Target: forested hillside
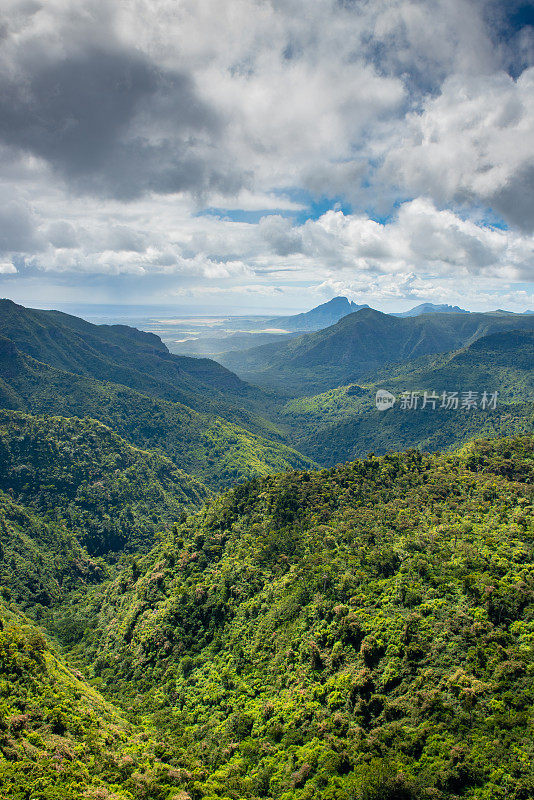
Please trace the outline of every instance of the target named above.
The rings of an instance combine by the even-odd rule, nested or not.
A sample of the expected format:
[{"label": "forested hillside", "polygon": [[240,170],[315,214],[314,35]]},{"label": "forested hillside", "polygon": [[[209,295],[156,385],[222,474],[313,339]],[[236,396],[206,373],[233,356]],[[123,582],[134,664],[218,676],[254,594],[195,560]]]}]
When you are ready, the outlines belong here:
[{"label": "forested hillside", "polygon": [[[94,418],[107,425],[131,443],[144,449],[158,448],[171,458],[179,467],[214,488],[227,487],[240,480],[273,471],[310,466],[311,461],[286,445],[259,435],[246,428],[215,415],[196,411],[180,403],[153,397],[120,384],[101,381],[60,370],[21,354],[10,340],[2,339],[0,343],[0,404],[6,408],[17,409],[34,413]],[[275,426],[264,421],[263,429],[276,431]]]},{"label": "forested hillside", "polygon": [[141,574],[126,572],[77,610],[66,611],[85,632],[70,656],[86,667],[102,691],[140,719],[149,719],[165,736],[165,757],[186,767],[182,788],[190,797],[223,800],[247,798],[366,800],[373,798],[453,798],[527,800],[534,790],[532,738],[533,670],[534,531],[532,521],[534,446],[533,436],[473,442],[455,454],[426,456],[414,451],[347,464],[336,469],[268,477],[236,488],[184,523],[140,562]]},{"label": "forested hillside", "polygon": [[42,615],[43,610],[63,600],[69,592],[85,584],[101,580],[105,573],[103,565],[89,556],[75,536],[63,521],[47,519],[34,509],[27,508],[14,501],[11,494],[0,491],[0,585],[3,596],[16,602],[18,606],[38,617]]},{"label": "forested hillside", "polygon": [[[534,349],[534,331],[513,331],[489,335],[458,351],[441,355],[431,355],[383,368],[361,383],[337,388],[316,396],[293,399],[283,407],[281,418],[291,430],[295,446],[320,463],[328,466],[372,452],[378,454],[410,447],[419,447],[426,451],[450,449],[477,436],[499,436],[531,432],[534,427],[534,382],[532,368]],[[397,398],[394,407],[384,412],[376,410],[375,398],[377,389],[387,389]],[[440,409],[443,391],[448,393],[458,391],[458,408]],[[419,393],[418,408],[402,409],[402,394],[411,391]],[[495,408],[479,408],[484,390],[489,394],[499,392]],[[475,394],[476,408],[461,408],[462,391]],[[422,408],[424,391],[437,395],[436,408],[430,404]]]},{"label": "forested hillside", "polygon": [[[258,389],[243,382],[234,374],[211,359],[188,358],[171,354],[158,336],[123,325],[94,325],[80,318],[54,311],[42,311],[23,307],[8,300],[0,300],[0,334],[12,342],[18,352],[67,373],[126,386],[147,396],[183,404],[197,411],[216,414],[234,423],[240,423],[260,434],[276,435],[275,430],[256,412],[268,402],[268,396]],[[1,346],[3,351],[9,346],[5,341]]]},{"label": "forested hillside", "polygon": [[[534,591],[532,333],[523,329],[487,335],[453,352],[407,357],[418,345],[401,352],[402,362],[379,366],[364,381],[286,403],[243,384],[252,411],[241,405],[239,422],[170,399],[176,390],[202,395],[200,381],[214,381],[205,398],[229,415],[242,383],[229,373],[230,392],[217,395],[219,368],[201,358],[187,376],[158,341],[130,329],[95,326],[51,312],[43,316],[8,306],[4,331],[16,338],[0,338],[0,561],[0,796],[10,800],[507,800],[530,800],[534,792],[532,712],[534,705]],[[401,391],[499,390],[496,409],[436,411],[375,410],[376,388]],[[279,441],[291,439],[323,465],[353,457],[355,453],[418,447],[313,472],[315,461]],[[424,454],[481,435],[524,433],[522,436],[471,440],[456,452]],[[248,415],[277,442],[241,425]],[[114,349],[126,352],[124,372],[115,372]],[[257,415],[258,397],[272,421]]]},{"label": "forested hillside", "polygon": [[0,584],[10,597],[35,618],[40,618],[52,606],[67,599],[72,592],[102,581],[122,554],[132,555],[147,552],[162,533],[180,521],[186,512],[197,509],[210,494],[204,485],[180,470],[165,456],[132,447],[110,430],[94,420],[45,416],[34,417],[16,412],[0,411]]},{"label": "forested hillside", "polygon": [[153,544],[155,533],[177,521],[184,511],[199,507],[209,494],[208,490],[198,481],[180,470],[164,455],[134,448],[109,429],[94,420],[45,416],[36,417],[14,412],[0,411],[0,488],[11,495],[15,500],[54,521],[63,522],[80,543],[94,556],[110,552],[146,550]]}]

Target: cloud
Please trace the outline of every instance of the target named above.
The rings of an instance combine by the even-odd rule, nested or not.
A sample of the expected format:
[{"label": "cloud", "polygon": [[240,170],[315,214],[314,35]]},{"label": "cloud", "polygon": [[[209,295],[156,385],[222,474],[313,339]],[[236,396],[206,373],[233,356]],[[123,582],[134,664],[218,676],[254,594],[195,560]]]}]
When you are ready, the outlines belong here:
[{"label": "cloud", "polygon": [[72,224],[64,220],[57,220],[48,227],[45,234],[49,242],[53,247],[61,249],[68,248],[75,248],[79,242],[75,228]]},{"label": "cloud", "polygon": [[[75,41],[63,39],[61,48],[48,46],[47,39],[28,34],[20,40],[12,36],[5,51],[0,80],[0,139],[4,144],[43,159],[77,192],[128,199],[149,192],[204,191],[211,188],[227,192],[240,187],[241,181],[235,169],[228,170],[213,157],[213,144],[221,134],[222,120],[198,95],[192,76],[185,71],[165,69],[136,48],[127,47],[108,33],[99,44],[95,35],[96,21],[72,10],[66,20],[77,23]],[[65,32],[66,23],[58,13],[57,26]],[[79,41],[84,30],[88,31],[88,41]]]},{"label": "cloud", "polygon": [[0,274],[13,274],[17,272],[17,270],[15,266],[10,262],[0,262]]},{"label": "cloud", "polygon": [[307,170],[303,170],[301,177],[303,186],[315,197],[340,197],[357,202],[358,194],[361,190],[362,182],[368,173],[367,163],[363,160],[350,160],[337,163],[320,163]]},{"label": "cloud", "polygon": [[474,77],[454,75],[445,80],[439,96],[427,99],[420,113],[413,114],[408,118],[409,136],[390,151],[386,159],[384,170],[386,178],[411,191],[430,195],[442,204],[457,202],[480,204],[494,209],[512,224],[527,230],[534,230],[534,68],[527,69],[515,80],[505,73]]},{"label": "cloud", "polygon": [[404,75],[412,93],[434,92],[451,72],[459,71],[478,74],[494,67],[499,56],[492,44],[491,27],[484,24],[485,3],[466,0],[451,0],[428,2],[412,2],[404,0],[393,2],[378,2],[372,5],[375,19],[372,34],[364,39],[367,57],[371,59],[379,71],[387,74]]},{"label": "cloud", "polygon": [[105,204],[94,200],[100,216],[87,201],[72,201],[62,209],[64,216],[49,223],[44,215],[47,209],[39,208],[31,213],[23,206],[8,207],[12,249],[5,249],[6,254],[23,257],[27,266],[45,272],[81,274],[134,274],[147,278],[163,274],[231,280],[240,275],[272,275],[272,281],[323,280],[330,274],[381,275],[414,272],[428,279],[468,276],[482,280],[490,278],[523,281],[531,279],[534,254],[534,236],[513,230],[503,230],[437,207],[430,199],[421,198],[401,204],[393,217],[382,223],[363,214],[351,214],[332,209],[317,218],[299,224],[278,214],[265,215],[257,222],[245,222],[210,216],[190,216],[186,205],[180,212],[170,197],[155,206],[144,201],[128,204],[126,209],[112,200]]},{"label": "cloud", "polygon": [[0,253],[33,252],[42,250],[44,246],[44,241],[37,231],[37,221],[32,210],[27,204],[13,200],[0,201]]},{"label": "cloud", "polygon": [[295,253],[302,252],[302,239],[300,233],[291,225],[291,221],[278,215],[270,215],[262,218],[259,223],[259,233],[265,242],[271,252],[281,256],[285,256]]},{"label": "cloud", "polygon": [[344,214],[340,211],[329,211],[316,221],[308,221],[302,229],[303,253],[326,263],[332,268],[352,268],[376,273],[409,272],[415,269],[421,274],[437,276],[450,275],[498,276],[512,280],[527,280],[532,277],[532,267],[534,255],[534,237],[490,227],[461,217],[449,210],[438,210],[430,200],[421,198],[401,205],[395,218],[387,223],[381,223],[363,216]]},{"label": "cloud", "polygon": [[518,2],[504,4],[494,0],[318,0],[312,4],[299,0],[231,0],[137,0],[130,2],[59,0],[6,0],[0,37],[0,258],[19,269],[13,283],[28,276],[44,284],[97,285],[132,285],[138,280],[141,299],[151,297],[166,280],[192,286],[217,284],[222,298],[239,286],[273,285],[273,297],[295,290],[295,303],[304,302],[300,287],[343,285],[370,287],[386,299],[417,291],[433,297],[457,283],[471,292],[489,281],[522,282],[532,279],[534,206],[534,52],[531,26],[518,23]]}]

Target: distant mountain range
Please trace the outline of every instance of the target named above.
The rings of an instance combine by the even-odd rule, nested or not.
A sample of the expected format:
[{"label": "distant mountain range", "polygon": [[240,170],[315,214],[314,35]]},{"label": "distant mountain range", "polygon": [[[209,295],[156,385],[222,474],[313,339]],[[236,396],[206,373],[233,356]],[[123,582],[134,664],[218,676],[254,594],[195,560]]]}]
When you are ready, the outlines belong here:
[{"label": "distant mountain range", "polygon": [[392,313],[393,316],[402,317],[411,317],[429,313],[461,313],[466,314],[470,312],[457,306],[453,306],[445,304],[437,305],[430,303],[423,303],[407,311]]},{"label": "distant mountain range", "polygon": [[[314,308],[307,312],[290,316],[274,317],[265,322],[265,327],[281,328],[287,331],[315,331],[336,323],[340,319],[363,308],[369,308],[368,304],[359,305],[343,296],[337,296],[331,300]],[[436,304],[425,302],[403,312],[388,312],[391,316],[402,317],[412,317],[432,313],[449,313],[470,314],[468,310],[448,304]],[[512,313],[499,309],[493,312],[485,312],[495,314]],[[533,314],[534,311],[526,310],[523,314]]]},{"label": "distant mountain range", "polygon": [[278,343],[267,344],[244,352],[228,353],[220,358],[221,363],[248,381],[285,392],[286,396],[308,395],[351,382],[368,375],[386,364],[406,361],[423,355],[457,350],[488,334],[504,330],[534,328],[534,316],[520,314],[434,313],[405,317],[397,317],[366,308],[347,316],[328,328]]},{"label": "distant mountain range", "polygon": [[[319,331],[337,323],[341,319],[362,309],[370,308],[367,304],[359,305],[343,296],[339,296],[306,312],[290,316],[257,319],[231,318],[231,328],[242,327],[239,331],[229,334],[227,330],[219,331],[214,335],[211,328],[208,333],[198,332],[194,337],[181,341],[169,339],[166,343],[171,352],[184,356],[207,356],[225,364],[232,364],[238,372],[241,368],[237,353],[270,344],[277,346],[302,333]],[[470,311],[448,304],[435,304],[426,302],[404,312],[388,312],[388,316],[400,318],[416,317],[431,314],[455,314],[470,315]],[[486,313],[492,316],[515,316],[514,312],[497,309]],[[527,310],[522,315],[528,315],[534,313]]]},{"label": "distant mountain range", "polygon": [[[179,468],[215,490],[247,478],[289,468],[308,468],[314,458],[320,463],[331,463],[372,450],[425,444],[431,449],[461,442],[478,432],[482,418],[428,419],[421,428],[419,419],[397,418],[396,414],[376,417],[372,387],[397,388],[401,386],[434,389],[460,383],[470,389],[474,383],[508,392],[506,402],[515,404],[501,421],[494,416],[488,431],[495,434],[520,431],[530,412],[518,405],[530,402],[534,315],[491,312],[487,314],[447,312],[398,317],[365,308],[342,317],[337,323],[319,331],[280,338],[263,346],[221,356],[224,367],[212,360],[171,355],[158,337],[123,326],[93,325],[78,318],[56,312],[34,311],[4,300],[0,304],[0,407],[26,413],[91,418],[108,426],[132,446],[161,451]],[[253,387],[242,377],[268,389]],[[227,368],[238,370],[241,379]],[[297,399],[282,408],[290,397]]]},{"label": "distant mountain range", "polygon": [[268,406],[269,398],[260,390],[248,385],[212,360],[172,356],[157,336],[122,326],[93,325],[78,318],[56,312],[46,312],[25,308],[8,301],[0,301],[0,407],[33,413],[93,418],[109,426],[129,443],[141,448],[161,450],[181,469],[215,489],[230,485],[243,478],[293,467],[305,467],[310,461],[284,444],[284,434],[263,416],[251,409]]},{"label": "distant mountain range", "polygon": [[9,300],[0,300],[0,335],[10,340],[18,352],[56,369],[82,377],[124,385],[147,396],[185,405],[197,412],[215,414],[244,426],[257,433],[272,435],[258,415],[255,409],[263,410],[266,400],[261,390],[249,385],[218,363],[207,358],[195,358],[171,354],[158,336],[123,325],[97,325],[71,315],[56,311],[45,311],[23,307]]}]

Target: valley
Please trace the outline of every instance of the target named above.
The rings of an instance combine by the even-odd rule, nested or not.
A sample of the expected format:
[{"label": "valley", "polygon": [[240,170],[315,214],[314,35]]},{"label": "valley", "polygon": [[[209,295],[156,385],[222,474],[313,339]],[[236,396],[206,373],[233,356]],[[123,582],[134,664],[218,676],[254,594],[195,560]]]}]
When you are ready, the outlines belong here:
[{"label": "valley", "polygon": [[534,800],[534,3],[486,0],[3,0],[0,15],[0,800]]},{"label": "valley", "polygon": [[[320,330],[233,354],[248,366],[271,353],[261,374],[278,377],[257,387],[213,360],[172,354],[157,336],[121,325],[96,325],[63,313],[36,311],[2,300],[0,313],[0,793],[7,798],[146,800],[457,800],[527,800],[534,785],[531,754],[533,565],[534,387],[532,382],[533,324],[530,316],[438,312],[400,318],[363,308]],[[394,393],[487,390],[499,395],[492,408],[377,410],[374,397],[380,388]]]}]

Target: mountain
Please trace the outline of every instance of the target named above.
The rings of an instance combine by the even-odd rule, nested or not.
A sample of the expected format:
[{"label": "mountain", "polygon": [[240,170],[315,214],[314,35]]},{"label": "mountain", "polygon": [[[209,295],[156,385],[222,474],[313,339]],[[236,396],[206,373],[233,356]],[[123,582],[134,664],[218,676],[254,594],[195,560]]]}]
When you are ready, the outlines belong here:
[{"label": "mountain", "polygon": [[73,591],[102,581],[122,553],[142,553],[149,550],[162,532],[178,523],[186,513],[198,508],[211,493],[198,481],[181,471],[164,455],[132,447],[110,430],[94,420],[31,415],[0,410],[0,584],[26,612],[35,615],[63,600]]},{"label": "mountain", "polygon": [[[285,406],[282,419],[292,432],[292,438],[296,447],[323,465],[328,466],[373,452],[379,454],[408,447],[416,447],[432,451],[452,448],[477,436],[498,436],[530,432],[534,429],[534,379],[532,369],[534,346],[534,330],[491,334],[458,351],[437,356],[432,355],[383,368],[363,383],[340,387],[315,396],[294,399]],[[485,389],[488,393],[499,392],[495,409],[462,410],[460,400],[458,409],[445,410],[439,408],[443,392],[476,392],[478,407]],[[425,409],[403,410],[399,399],[403,392],[417,392],[421,394],[425,391],[439,395],[436,410],[430,405]],[[398,400],[387,412],[377,411],[375,397],[378,388],[390,391]]]},{"label": "mountain", "polygon": [[281,344],[269,344],[240,353],[223,356],[220,360],[247,380],[285,392],[286,396],[309,395],[361,379],[387,364],[403,362],[427,354],[452,351],[464,346],[489,333],[513,329],[534,330],[534,317],[512,314],[502,315],[473,313],[465,314],[454,313],[424,314],[414,317],[399,318],[370,309],[363,309],[341,319],[338,323],[318,332],[306,334]]},{"label": "mountain", "polygon": [[[89,417],[107,425],[132,445],[145,449],[160,449],[180,468],[215,489],[228,486],[243,479],[278,470],[310,466],[310,460],[286,445],[268,439],[213,414],[200,413],[180,403],[163,400],[141,393],[123,385],[96,380],[87,376],[70,373],[39,362],[19,352],[11,340],[0,338],[0,406],[36,414],[52,414],[64,417]],[[265,422],[265,430],[276,428]]]},{"label": "mountain", "polygon": [[[280,415],[277,394],[256,389],[213,361],[174,357],[158,338],[123,326],[94,326],[72,316],[0,303],[0,584],[0,796],[9,800],[491,800],[526,800],[534,795],[531,718],[534,696],[532,661],[534,599],[532,529],[534,470],[534,318],[528,315],[436,313],[400,318],[363,308],[326,329],[252,350],[244,357],[286,389],[336,386],[346,374],[359,377],[321,394],[293,399]],[[500,392],[495,409],[401,409],[400,393],[441,392]],[[378,411],[373,400],[378,388],[393,392],[398,401],[388,411]],[[335,467],[334,462],[368,450],[381,454]],[[286,446],[281,440],[297,442],[310,456]],[[478,438],[515,432],[514,438]]]},{"label": "mountain", "polygon": [[271,476],[239,486],[184,522],[174,534],[139,562],[140,575],[127,570],[102,592],[64,613],[83,633],[69,656],[82,661],[105,696],[131,709],[138,720],[146,719],[166,743],[165,756],[183,769],[182,797],[293,800],[401,800],[531,797],[534,786],[530,714],[534,698],[532,667],[533,552],[531,527],[534,443],[533,436],[471,442],[455,454],[423,455],[415,450],[366,459],[328,470]]},{"label": "mountain", "polygon": [[329,301],[318,306],[309,311],[295,315],[278,317],[273,318],[263,323],[264,328],[276,328],[294,332],[305,331],[316,331],[331,325],[337,322],[342,318],[349,314],[364,308],[368,308],[368,305],[358,305],[344,297],[338,296]]},{"label": "mountain", "polygon": [[213,360],[183,357],[172,354],[156,335],[122,325],[95,325],[84,320],[61,312],[29,309],[7,300],[0,300],[0,334],[13,342],[18,351],[48,365],[73,374],[123,385],[149,396],[183,404],[197,411],[213,413],[235,422],[240,422],[256,432],[273,434],[272,426],[267,426],[255,410],[264,406],[269,401],[257,388],[249,386],[228,370]]},{"label": "mountain", "polygon": [[431,303],[423,303],[407,311],[398,313],[393,313],[392,316],[403,317],[411,317],[429,313],[471,313],[457,306],[453,306],[445,304],[436,305]]},{"label": "mountain", "polygon": [[9,492],[0,491],[0,593],[18,604],[19,608],[39,617],[42,611],[63,600],[65,595],[82,586],[101,581],[106,572],[98,561],[90,557],[64,521],[53,521],[36,511],[16,503]]}]

